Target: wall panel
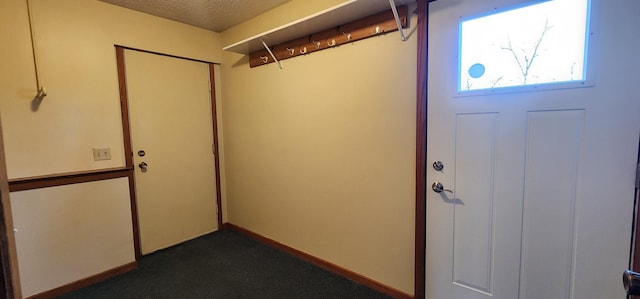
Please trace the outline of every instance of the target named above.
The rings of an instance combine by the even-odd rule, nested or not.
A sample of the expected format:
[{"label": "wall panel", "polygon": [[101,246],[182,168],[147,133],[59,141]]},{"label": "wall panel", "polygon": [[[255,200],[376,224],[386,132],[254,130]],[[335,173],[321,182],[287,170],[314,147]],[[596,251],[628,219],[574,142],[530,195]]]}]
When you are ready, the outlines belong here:
[{"label": "wall panel", "polygon": [[130,208],[128,197],[129,192],[127,177],[111,180],[15,192],[11,193],[17,247],[23,296],[28,297],[111,269],[135,261]]}]

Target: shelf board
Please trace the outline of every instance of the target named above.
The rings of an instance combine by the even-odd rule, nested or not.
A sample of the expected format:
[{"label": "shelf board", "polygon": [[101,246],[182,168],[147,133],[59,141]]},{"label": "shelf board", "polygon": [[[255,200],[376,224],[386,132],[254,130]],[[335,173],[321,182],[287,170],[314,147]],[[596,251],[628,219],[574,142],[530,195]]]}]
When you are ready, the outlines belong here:
[{"label": "shelf board", "polygon": [[[390,8],[389,0],[351,0],[341,4],[300,19],[246,39],[224,47],[223,50],[246,55],[264,48],[262,44],[262,39],[269,45],[276,45],[339,25],[353,21]],[[395,0],[397,6],[415,2],[415,0]]]}]

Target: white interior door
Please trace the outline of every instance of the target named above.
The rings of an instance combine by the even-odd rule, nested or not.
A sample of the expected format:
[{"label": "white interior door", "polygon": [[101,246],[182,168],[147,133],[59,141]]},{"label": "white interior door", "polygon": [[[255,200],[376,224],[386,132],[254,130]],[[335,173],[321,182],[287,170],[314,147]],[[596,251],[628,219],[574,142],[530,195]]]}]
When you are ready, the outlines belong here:
[{"label": "white interior door", "polygon": [[[132,145],[134,157],[137,207],[139,219],[141,248],[143,255],[217,230],[217,222],[214,157],[212,149],[213,135],[208,64],[129,50],[125,54]],[[146,170],[139,166],[146,162]]]},{"label": "white interior door", "polygon": [[[489,13],[497,9],[528,2],[521,0],[440,0],[430,4],[427,185],[437,181],[452,192],[427,191],[426,263],[426,298],[437,299],[497,298],[505,299],[625,298],[621,280],[622,272],[628,267],[634,195],[635,166],[640,128],[640,101],[634,92],[640,66],[637,54],[640,50],[640,38],[628,34],[632,28],[640,28],[640,1],[592,0],[592,29],[589,71],[595,74],[595,84],[591,87],[458,97],[457,89],[459,18]],[[444,168],[439,172],[430,166],[435,161],[442,161]]]}]

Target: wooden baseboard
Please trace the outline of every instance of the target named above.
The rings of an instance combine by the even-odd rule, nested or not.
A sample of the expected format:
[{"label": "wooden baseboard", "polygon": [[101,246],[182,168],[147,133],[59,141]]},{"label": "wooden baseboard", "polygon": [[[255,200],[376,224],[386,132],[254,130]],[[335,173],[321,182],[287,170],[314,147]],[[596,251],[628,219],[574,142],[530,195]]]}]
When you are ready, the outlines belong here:
[{"label": "wooden baseboard", "polygon": [[413,296],[391,287],[354,272],[296,249],[283,244],[243,228],[230,223],[224,223],[221,229],[230,229],[248,236],[260,242],[275,248],[279,249],[317,266],[346,278],[350,280],[363,285],[397,299],[408,299],[413,298]]},{"label": "wooden baseboard", "polygon": [[66,285],[34,295],[27,298],[28,299],[38,299],[53,298],[90,285],[94,284],[119,275],[128,272],[137,268],[137,262],[132,262],[116,268],[82,279]]}]

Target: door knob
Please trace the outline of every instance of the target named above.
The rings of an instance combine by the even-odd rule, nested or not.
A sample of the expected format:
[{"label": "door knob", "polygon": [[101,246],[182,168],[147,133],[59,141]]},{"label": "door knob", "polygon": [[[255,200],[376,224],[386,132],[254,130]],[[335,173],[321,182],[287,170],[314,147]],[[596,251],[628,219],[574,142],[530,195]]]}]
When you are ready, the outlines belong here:
[{"label": "door knob", "polygon": [[138,165],[142,171],[146,171],[148,166],[146,162],[142,162],[138,164]]},{"label": "door knob", "polygon": [[432,190],[437,193],[440,193],[444,191],[452,193],[454,192],[448,189],[444,189],[444,187],[442,183],[435,181],[432,185]]}]

